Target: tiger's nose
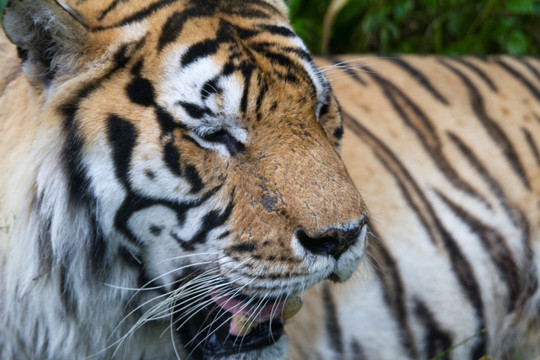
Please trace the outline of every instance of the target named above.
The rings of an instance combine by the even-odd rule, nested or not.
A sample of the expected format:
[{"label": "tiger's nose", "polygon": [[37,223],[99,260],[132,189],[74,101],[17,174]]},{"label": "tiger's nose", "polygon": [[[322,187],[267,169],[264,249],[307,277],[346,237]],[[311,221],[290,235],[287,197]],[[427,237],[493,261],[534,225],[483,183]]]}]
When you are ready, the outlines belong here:
[{"label": "tiger's nose", "polygon": [[314,236],[308,235],[304,229],[298,229],[296,234],[300,244],[307,250],[312,253],[317,255],[332,256],[337,260],[344,253],[353,245],[355,244],[361,231],[367,224],[369,217],[366,215],[361,218],[359,222],[354,225],[341,228],[330,228],[321,233]]}]

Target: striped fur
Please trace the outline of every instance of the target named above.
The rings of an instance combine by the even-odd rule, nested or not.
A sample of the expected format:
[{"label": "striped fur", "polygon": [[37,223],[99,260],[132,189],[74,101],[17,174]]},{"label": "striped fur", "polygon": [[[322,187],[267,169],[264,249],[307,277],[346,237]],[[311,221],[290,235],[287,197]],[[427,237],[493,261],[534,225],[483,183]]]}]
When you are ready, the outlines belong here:
[{"label": "striped fur", "polygon": [[[278,0],[227,0],[71,1],[61,6],[53,0],[13,0],[3,21],[8,36],[18,49],[0,36],[0,97],[1,141],[0,217],[0,359],[76,359],[80,358],[161,359],[183,358],[234,359],[476,359],[488,355],[498,359],[534,358],[540,351],[537,275],[540,213],[540,65],[537,59],[402,57],[356,59],[345,57],[318,60],[341,102],[341,113],[329,84],[287,22],[285,4]],[[288,335],[270,346],[229,356],[212,356],[190,346],[189,332],[172,330],[171,323],[203,312],[212,288],[253,299],[255,309],[286,299],[328,278],[341,281],[350,277],[364,253],[367,211],[337,153],[343,132],[342,117],[346,131],[341,153],[352,179],[368,203],[374,219],[370,227],[369,258],[346,284],[321,283],[304,295],[305,307],[286,327]]]},{"label": "striped fur", "polygon": [[[12,0],[6,8],[3,24],[7,38],[0,36],[0,129],[1,143],[0,216],[2,227],[0,248],[0,359],[174,359],[284,358],[287,344],[281,317],[290,299],[326,278],[343,282],[351,276],[364,255],[368,211],[338,155],[342,133],[340,110],[326,78],[318,70],[302,42],[288,24],[285,4],[279,0],[168,0],[98,1]],[[239,318],[259,322],[251,334],[241,335],[235,327]]]},{"label": "striped fur", "polygon": [[[318,62],[326,71],[342,107],[345,129],[342,157],[372,212],[372,234],[369,251],[372,267],[365,266],[350,283],[340,286],[325,285],[305,296],[308,310],[295,319],[288,330],[294,346],[290,359],[486,359],[536,359],[540,354],[540,332],[538,275],[540,236],[540,65],[539,59],[510,57],[466,58],[404,56],[377,58],[343,57],[322,59]],[[315,314],[324,314],[315,326],[310,318]]]}]

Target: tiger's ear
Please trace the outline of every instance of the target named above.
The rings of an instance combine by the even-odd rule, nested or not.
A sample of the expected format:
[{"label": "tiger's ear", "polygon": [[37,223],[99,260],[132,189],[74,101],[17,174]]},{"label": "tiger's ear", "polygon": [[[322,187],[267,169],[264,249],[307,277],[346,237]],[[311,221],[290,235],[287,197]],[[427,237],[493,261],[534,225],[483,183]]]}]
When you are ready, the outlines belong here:
[{"label": "tiger's ear", "polygon": [[11,0],[6,6],[2,20],[3,27],[7,36],[17,47],[19,55],[23,62],[23,69],[28,79],[32,82],[37,81],[47,84],[59,74],[71,71],[76,67],[77,59],[83,52],[88,33],[86,26],[80,21],[76,19],[76,14],[63,7],[54,0]]}]

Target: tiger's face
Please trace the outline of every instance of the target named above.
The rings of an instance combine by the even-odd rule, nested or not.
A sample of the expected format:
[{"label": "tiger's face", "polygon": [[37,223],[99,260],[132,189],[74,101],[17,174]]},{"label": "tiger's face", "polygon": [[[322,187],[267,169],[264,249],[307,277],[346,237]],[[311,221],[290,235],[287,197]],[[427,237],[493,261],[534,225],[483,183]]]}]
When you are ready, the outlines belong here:
[{"label": "tiger's face", "polygon": [[313,64],[307,50],[288,24],[283,3],[275,1],[183,1],[137,2],[116,9],[87,1],[66,10],[86,26],[86,40],[76,60],[76,70],[46,80],[48,106],[61,122],[66,139],[63,151],[71,197],[79,204],[90,204],[105,244],[140,273],[140,287],[157,289],[156,301],[140,308],[156,318],[169,314],[187,353],[209,356],[224,355],[265,347],[277,341],[283,332],[282,314],[302,291],[325,279],[346,280],[353,272],[364,254],[367,211],[338,154],[342,131],[339,107],[325,78]]}]

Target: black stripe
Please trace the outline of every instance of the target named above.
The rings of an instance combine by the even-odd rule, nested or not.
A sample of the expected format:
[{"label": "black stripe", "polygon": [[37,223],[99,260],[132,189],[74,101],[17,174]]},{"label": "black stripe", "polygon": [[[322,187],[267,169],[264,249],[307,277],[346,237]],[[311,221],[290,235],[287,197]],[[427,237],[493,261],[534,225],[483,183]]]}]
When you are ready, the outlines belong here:
[{"label": "black stripe", "polygon": [[[344,112],[346,123],[350,128],[372,148],[376,156],[395,179],[407,201],[411,201],[412,196],[408,189],[411,188],[414,192],[415,198],[419,199],[421,208],[415,205],[413,209],[435,244],[437,239],[444,247],[449,257],[454,274],[458,280],[461,288],[470,302],[475,311],[475,314],[478,320],[478,331],[483,330],[485,326],[484,304],[480,295],[480,289],[471,266],[452,236],[443,225],[426,197],[412,179],[403,165],[396,156],[387,146],[371,133],[362,125],[352,117]],[[479,351],[485,353],[487,346],[487,338],[485,334],[479,339],[474,351]],[[402,183],[403,179],[408,183]]]},{"label": "black stripe", "polygon": [[243,253],[252,253],[257,250],[258,247],[256,242],[242,242],[233,245],[228,248],[231,251]]},{"label": "black stripe", "polygon": [[350,353],[347,359],[356,360],[367,360],[367,358],[363,349],[363,348],[358,340],[353,340],[350,345]]},{"label": "black stripe", "polygon": [[535,260],[535,255],[531,246],[531,230],[527,218],[520,209],[515,209],[517,216],[519,228],[522,230],[522,241],[524,249],[525,261],[522,266],[527,270],[524,275],[526,281],[524,281],[526,288],[523,294],[523,300],[528,299],[535,294],[539,286],[538,277],[538,269]]},{"label": "black stripe", "polygon": [[535,77],[538,82],[540,82],[540,71],[529,62],[529,59],[525,58],[516,58],[516,60],[521,62]]},{"label": "black stripe", "polygon": [[336,308],[330,289],[329,284],[324,284],[322,288],[322,297],[324,308],[324,312],[326,332],[329,338],[328,342],[335,354],[335,358],[339,360],[343,359],[344,355],[344,342],[340,324]]},{"label": "black stripe", "polygon": [[182,101],[179,101],[174,104],[180,106],[185,110],[188,115],[194,119],[200,119],[207,115],[210,116],[215,116],[214,112],[210,109],[206,107],[203,107],[193,103],[190,103]]},{"label": "black stripe", "polygon": [[284,81],[295,85],[299,84],[301,80],[310,85],[311,94],[316,97],[316,90],[315,85],[306,70],[303,64],[293,57],[296,55],[306,60],[312,61],[308,53],[299,49],[291,48],[279,49],[280,53],[269,49],[269,43],[254,43],[250,46],[250,50],[257,52],[274,64],[283,67],[283,73],[277,68],[273,68],[274,75]]},{"label": "black stripe", "polygon": [[53,259],[52,232],[51,234],[52,216],[44,216],[42,199],[42,195],[38,196],[36,195],[33,202],[32,210],[39,222],[38,228],[40,229],[38,236],[38,255],[40,270],[40,274],[45,274],[49,275],[52,269]]},{"label": "black stripe", "polygon": [[540,153],[538,148],[531,134],[526,128],[522,128],[524,135],[528,145],[536,160],[537,165],[540,167]]},{"label": "black stripe", "polygon": [[463,254],[450,233],[437,220],[438,230],[441,234],[446,251],[450,259],[453,271],[458,280],[461,287],[472,306],[475,311],[475,314],[478,320],[477,332],[483,332],[478,336],[477,342],[472,351],[475,360],[487,354],[488,340],[487,334],[483,331],[486,327],[483,301],[482,301],[480,289],[472,268],[470,264]]},{"label": "black stripe", "polygon": [[271,5],[268,1],[254,0],[243,0],[239,1],[227,1],[227,4],[231,4],[231,7],[236,6],[241,8],[245,8],[248,6],[257,6],[271,12],[272,13],[281,17],[283,15],[275,6]]},{"label": "black stripe", "polygon": [[181,66],[185,67],[196,61],[201,58],[211,56],[215,54],[218,50],[221,42],[215,39],[208,39],[195,44],[189,47],[185,54],[181,57]]},{"label": "black stripe", "polygon": [[94,207],[89,214],[90,220],[90,226],[88,230],[88,234],[89,244],[87,244],[89,257],[88,258],[89,263],[86,267],[90,268],[96,280],[100,281],[101,285],[109,273],[108,263],[106,261],[107,243],[103,232],[94,209]]},{"label": "black stripe", "polygon": [[517,70],[501,59],[497,59],[495,62],[499,65],[510,74],[524,86],[528,89],[528,90],[536,99],[540,101],[540,90],[533,85],[526,77]]},{"label": "black stripe", "polygon": [[374,267],[375,272],[381,283],[383,292],[383,297],[394,318],[398,324],[398,331],[400,335],[400,341],[406,352],[409,358],[418,359],[418,351],[416,348],[413,334],[408,321],[408,313],[406,305],[406,294],[399,270],[395,260],[389,252],[375,228],[370,224],[370,230],[376,237],[371,239],[368,243],[368,254],[375,260]]},{"label": "black stripe", "polygon": [[289,28],[284,26],[278,25],[272,25],[262,24],[264,25],[259,25],[258,27],[263,30],[274,35],[278,35],[286,37],[297,37],[297,35]]},{"label": "black stripe", "polygon": [[206,151],[207,149],[201,146],[197,141],[187,134],[183,133],[185,134],[182,134],[182,138],[192,143],[198,147],[200,149]]},{"label": "black stripe", "polygon": [[390,61],[397,65],[408,73],[425,89],[436,99],[440,102],[446,105],[450,105],[449,104],[448,100],[442,95],[439,92],[431,83],[421,72],[406,61],[400,57],[382,57],[382,59]]},{"label": "black stripe", "polygon": [[248,63],[242,63],[240,69],[244,78],[244,84],[240,107],[241,112],[245,114],[247,110],[248,100],[248,96],[251,92],[251,81],[252,75],[254,71],[254,66]]},{"label": "black stripe", "polygon": [[182,172],[180,164],[180,153],[177,146],[173,141],[170,141],[165,144],[163,151],[163,158],[164,162],[169,169],[174,175],[178,176],[182,176]]},{"label": "black stripe", "polygon": [[[136,268],[140,268],[141,266],[141,261],[132,254],[126,247],[122,246],[120,246],[118,251],[118,255],[120,259],[122,259],[123,262],[130,267]],[[144,285],[147,283],[143,283],[140,285]]]},{"label": "black stripe", "polygon": [[233,16],[237,16],[250,19],[267,19],[271,17],[271,15],[267,12],[262,10],[251,8],[244,8],[236,7],[238,8],[230,9],[225,9],[221,12],[225,15]]},{"label": "black stripe", "polygon": [[116,115],[110,115],[107,120],[108,132],[108,136],[112,149],[112,158],[114,163],[115,173],[116,177],[124,186],[127,191],[130,187],[128,177],[129,170],[133,152],[138,134],[134,125],[128,121]]},{"label": "black stripe", "polygon": [[527,189],[531,189],[530,184],[523,166],[511,142],[496,122],[488,116],[485,107],[483,98],[478,90],[467,76],[444,60],[439,58],[439,62],[448,68],[452,72],[459,77],[468,90],[471,106],[477,117],[495,143],[498,145],[508,161],[511,167]]},{"label": "black stripe", "polygon": [[425,358],[430,359],[435,359],[439,360],[450,359],[450,353],[445,351],[450,350],[453,341],[450,333],[441,329],[441,327],[437,322],[432,313],[424,303],[416,298],[414,302],[415,303],[414,310],[416,316],[419,321],[425,328],[423,344],[425,348],[422,354],[426,354]]},{"label": "black stripe", "polygon": [[108,15],[108,13],[109,13],[117,7],[119,3],[123,1],[124,0],[114,0],[107,8],[102,11],[102,13],[96,18],[100,21],[102,21],[104,17]]},{"label": "black stripe", "polygon": [[59,268],[60,292],[62,303],[67,314],[74,317],[77,312],[78,303],[74,291],[72,281],[68,274],[68,270],[64,264],[60,264]]},{"label": "black stripe", "polygon": [[160,36],[158,42],[158,50],[161,51],[164,47],[170,43],[174,42],[178,36],[180,34],[187,19],[185,12],[174,12],[167,20],[164,25]]},{"label": "black stripe", "polygon": [[[282,14],[277,8],[270,4],[266,1],[256,0],[246,0],[224,1],[208,0],[204,1],[196,0],[190,0],[189,4],[199,8],[204,8],[212,12],[212,14],[219,12],[223,13],[221,14],[237,15],[241,14],[236,10],[248,10],[257,11],[253,7],[258,7],[275,14],[276,15],[282,16]],[[266,12],[264,17],[269,17]],[[263,13],[261,10],[257,13]]]},{"label": "black stripe", "polygon": [[130,81],[126,87],[126,92],[130,100],[134,103],[139,105],[148,107],[155,104],[155,91],[151,82],[147,79],[137,75]]},{"label": "black stripe", "polygon": [[186,129],[185,125],[179,122],[176,122],[172,115],[163,108],[159,106],[155,105],[155,111],[157,119],[162,131],[162,138],[176,129]]},{"label": "black stripe", "polygon": [[75,120],[75,115],[81,102],[101,85],[101,81],[98,80],[81,90],[71,102],[62,106],[61,111],[64,116],[64,131],[66,134],[66,139],[63,151],[63,160],[64,166],[68,179],[68,189],[71,205],[76,208],[82,205],[85,205],[90,208],[95,201],[90,188],[90,181],[82,160],[82,153],[83,143],[79,136],[79,126]]},{"label": "black stripe", "polygon": [[164,25],[159,38],[158,43],[158,50],[160,51],[166,46],[171,43],[176,41],[176,40],[182,31],[187,21],[194,18],[199,19],[211,16],[213,12],[208,9],[198,6],[200,7],[190,8],[185,10],[181,12],[176,11],[171,14],[168,18]]},{"label": "black stripe", "polygon": [[268,86],[266,80],[257,73],[259,94],[258,94],[256,102],[257,120],[258,121],[262,120],[263,114],[262,103],[266,94],[268,90]]},{"label": "black stripe", "polygon": [[268,48],[267,43],[253,43],[250,49],[254,51],[259,53],[268,59],[279,65],[284,67],[290,69],[290,71],[294,71],[294,69],[301,67],[299,63],[295,60],[289,56],[284,54],[285,53],[280,53],[273,51]]},{"label": "black stripe", "polygon": [[219,95],[223,94],[223,89],[217,85],[219,80],[219,76],[217,76],[207,81],[201,88],[200,95],[202,100],[206,100],[209,97],[214,94],[219,94]]},{"label": "black stripe", "polygon": [[234,207],[234,202],[230,201],[226,209],[222,211],[217,210],[213,210],[207,213],[202,219],[200,227],[196,234],[189,240],[181,239],[175,232],[171,231],[170,235],[174,238],[185,251],[194,251],[196,245],[204,244],[208,239],[208,234],[213,230],[223,225],[230,216]]},{"label": "black stripe", "polygon": [[184,172],[185,176],[191,185],[192,189],[191,187],[190,193],[194,194],[199,192],[204,188],[204,184],[197,170],[194,166],[190,165],[189,165],[185,167]]},{"label": "black stripe", "polygon": [[93,29],[93,31],[100,31],[118,27],[121,27],[135,22],[139,22],[152,15],[156,11],[164,7],[178,1],[176,0],[160,0],[135,13],[112,25],[104,26],[99,26]]},{"label": "black stripe", "polygon": [[260,34],[262,32],[259,30],[257,30],[249,28],[245,28],[234,25],[234,30],[240,39],[244,40],[244,41],[248,39],[256,36]]},{"label": "black stripe", "polygon": [[467,225],[470,231],[478,236],[484,248],[487,252],[496,268],[499,276],[505,284],[509,293],[507,308],[508,313],[512,312],[520,295],[524,288],[520,274],[520,270],[512,257],[512,254],[505,241],[504,236],[491,227],[487,226],[449,198],[439,191],[434,191],[439,197],[453,213],[453,214]]},{"label": "black stripe", "polygon": [[275,50],[280,52],[280,53],[289,55],[293,54],[308,62],[315,68],[317,67],[314,64],[310,54],[305,50],[301,48],[289,46],[285,47],[275,42],[265,41],[260,41],[256,42],[253,42],[249,45],[258,49],[262,52]]},{"label": "black stripe", "polygon": [[[269,33],[273,35],[281,36],[286,37],[297,37],[295,32],[289,28],[284,26],[278,25],[265,24],[257,25],[257,29],[251,28],[247,28],[241,27],[235,24],[234,27],[235,31],[243,41],[261,34]],[[273,45],[277,45],[277,43],[273,42],[267,44]]]},{"label": "black stripe", "polygon": [[[298,56],[302,59],[309,62],[313,67],[315,69],[317,68],[316,67],[310,54],[310,53],[301,48],[293,47],[287,46],[289,47],[280,47],[281,51],[285,53],[292,53]],[[273,45],[276,46],[276,44]]]},{"label": "black stripe", "polygon": [[452,60],[466,67],[470,70],[472,71],[489,86],[492,91],[498,92],[498,90],[496,86],[492,80],[487,75],[484,71],[483,71],[477,66],[465,58],[459,57],[449,57],[445,59],[447,59]]},{"label": "black stripe", "polygon": [[335,64],[333,66],[337,66],[348,74],[353,79],[357,82],[364,86],[367,86],[367,82],[361,78],[361,76],[355,71],[351,69],[348,65],[338,58],[327,56],[329,57],[325,57],[325,59]]}]

